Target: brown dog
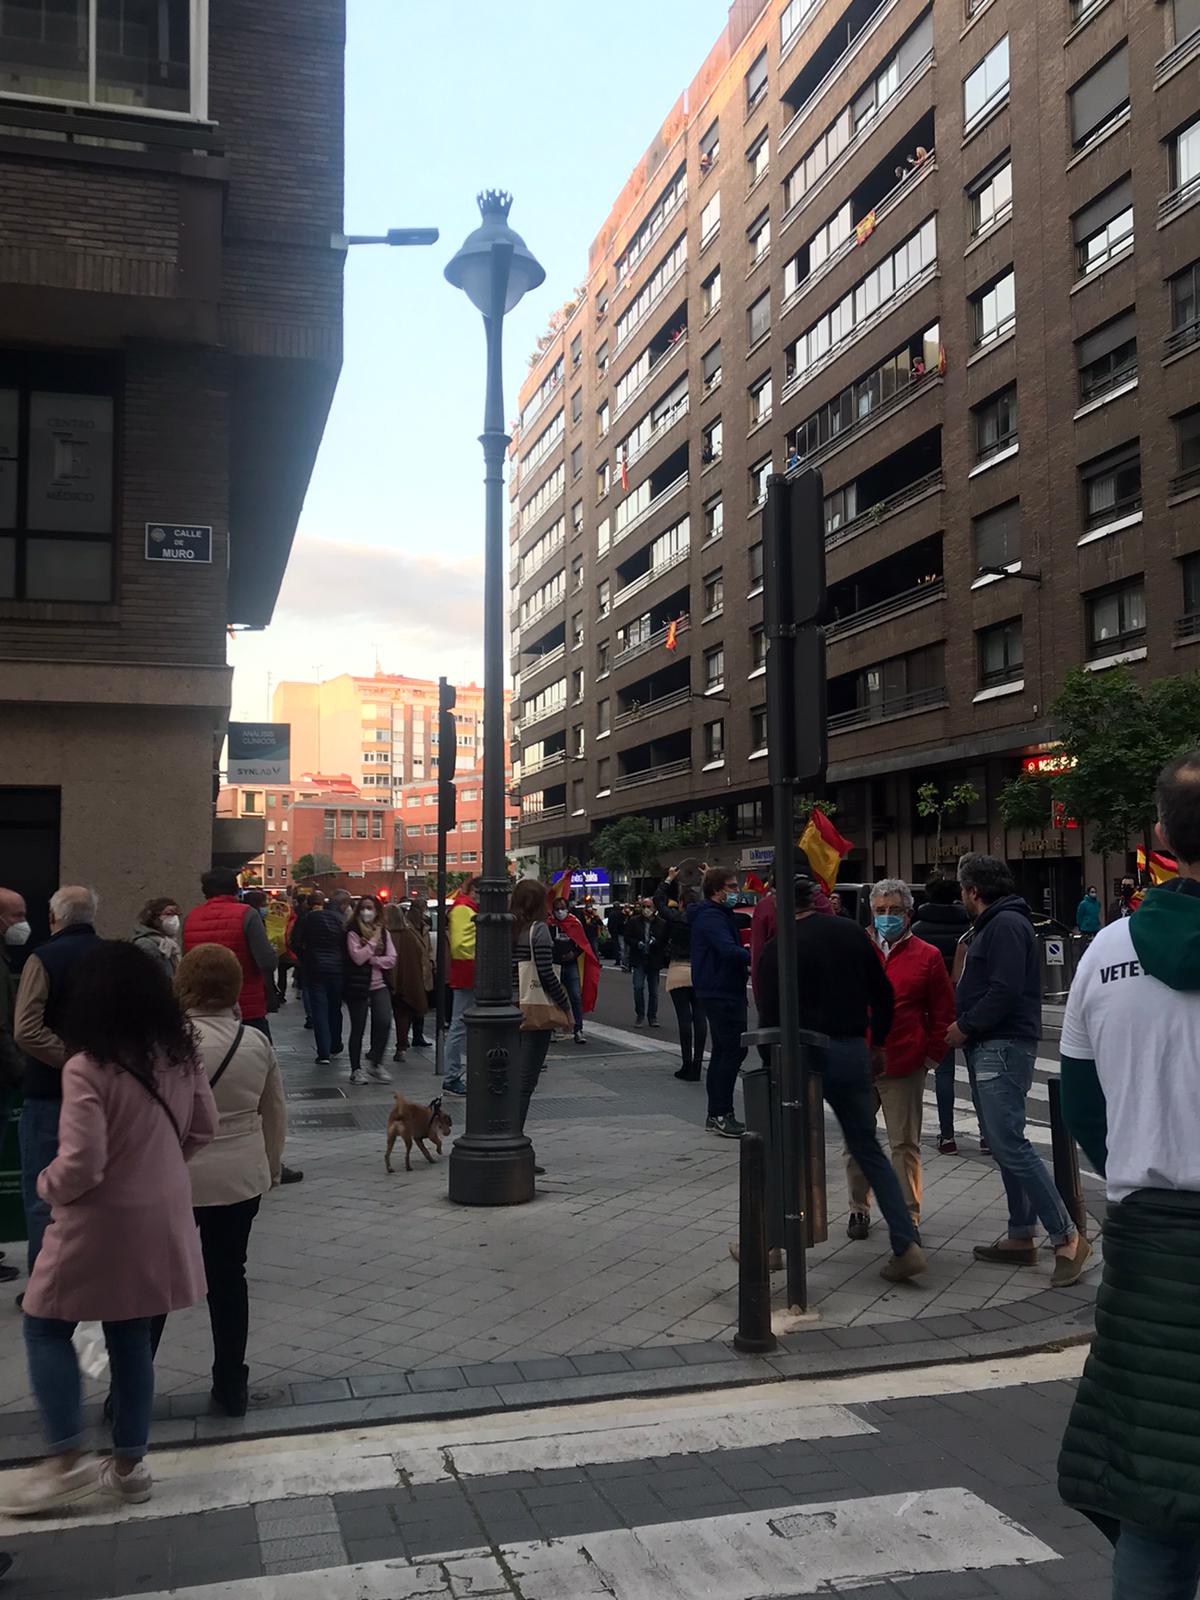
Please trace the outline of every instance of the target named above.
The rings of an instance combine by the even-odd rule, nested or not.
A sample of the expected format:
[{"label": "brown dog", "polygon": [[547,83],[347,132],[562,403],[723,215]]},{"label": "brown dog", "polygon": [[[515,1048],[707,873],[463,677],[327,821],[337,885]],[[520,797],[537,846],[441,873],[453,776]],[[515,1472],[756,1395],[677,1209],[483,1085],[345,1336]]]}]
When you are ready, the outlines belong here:
[{"label": "brown dog", "polygon": [[452,1129],[452,1118],[442,1110],[442,1100],[440,1096],[427,1105],[419,1105],[408,1102],[402,1094],[396,1094],[387,1122],[387,1143],[385,1155],[386,1172],[392,1174],[391,1154],[397,1138],[402,1138],[405,1146],[405,1171],[411,1171],[411,1149],[414,1142],[430,1164],[434,1161],[423,1141],[428,1138],[441,1156],[443,1136],[448,1136]]}]

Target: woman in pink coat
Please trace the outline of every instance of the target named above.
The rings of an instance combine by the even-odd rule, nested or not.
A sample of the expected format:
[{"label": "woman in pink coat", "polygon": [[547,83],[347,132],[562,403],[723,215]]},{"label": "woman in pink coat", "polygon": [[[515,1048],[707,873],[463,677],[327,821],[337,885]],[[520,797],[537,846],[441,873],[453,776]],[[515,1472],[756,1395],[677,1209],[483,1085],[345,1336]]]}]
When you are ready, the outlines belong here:
[{"label": "woman in pink coat", "polygon": [[[76,969],[67,995],[62,1035],[71,1053],[64,1066],[58,1154],[38,1177],[38,1192],[52,1207],[52,1219],[23,1300],[24,1329],[30,1378],[49,1444],[49,1459],[24,1477],[0,1509],[17,1516],[54,1509],[101,1488],[126,1502],[143,1502],[151,1495],[151,1477],[144,1464],[154,1392],[152,1320],[203,1299],[205,1283],[186,1161],[213,1138],[218,1119],[206,1074],[200,1070],[193,1037],[161,966],[128,942],[104,941]],[[111,1365],[114,1456],[101,1462],[82,1451],[81,1380],[71,1335],[81,1320],[102,1321]]]}]

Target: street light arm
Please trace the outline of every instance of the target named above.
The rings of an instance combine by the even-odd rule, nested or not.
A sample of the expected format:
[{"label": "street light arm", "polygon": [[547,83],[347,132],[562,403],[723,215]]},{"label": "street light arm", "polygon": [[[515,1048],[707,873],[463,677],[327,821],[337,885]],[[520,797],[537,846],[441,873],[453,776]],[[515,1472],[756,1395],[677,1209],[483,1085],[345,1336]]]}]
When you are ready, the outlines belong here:
[{"label": "street light arm", "polygon": [[385,235],[347,235],[339,233],[331,233],[331,249],[345,251],[351,246],[363,245],[412,246],[430,246],[439,240],[439,230],[435,228],[392,228]]}]

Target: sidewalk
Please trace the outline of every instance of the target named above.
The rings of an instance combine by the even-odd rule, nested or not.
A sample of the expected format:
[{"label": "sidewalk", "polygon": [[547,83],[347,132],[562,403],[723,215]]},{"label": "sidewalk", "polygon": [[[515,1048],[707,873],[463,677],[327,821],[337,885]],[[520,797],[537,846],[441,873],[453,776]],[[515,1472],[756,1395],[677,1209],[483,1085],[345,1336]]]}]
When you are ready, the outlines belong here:
[{"label": "sidewalk", "polygon": [[[245,1424],[205,1417],[210,1332],[203,1306],[170,1318],[158,1360],[159,1407],[169,1441],[317,1427],[390,1416],[462,1412],[644,1389],[664,1389],[999,1353],[1087,1333],[1095,1270],[1073,1291],[1050,1292],[1048,1255],[1037,1269],[998,1269],[974,1262],[971,1247],[1004,1232],[1005,1214],[996,1166],[978,1154],[966,1091],[959,1100],[964,1136],[959,1157],[941,1157],[927,1144],[923,1233],[931,1269],[917,1285],[889,1286],[877,1274],[889,1246],[879,1221],[865,1244],[846,1241],[838,1130],[827,1131],[831,1238],[809,1254],[810,1296],[820,1320],[766,1361],[736,1356],[737,1269],[727,1250],[737,1231],[738,1146],[704,1134],[704,1089],[672,1078],[679,1059],[648,1036],[598,1026],[587,1047],[554,1046],[528,1125],[546,1172],[535,1204],[494,1212],[451,1206],[444,1163],[383,1172],[384,1125],[391,1092],[382,1086],[350,1090],[341,1069],[315,1068],[299,1005],[292,1001],[273,1022],[290,1105],[289,1162],[305,1169],[305,1182],[274,1192],[265,1202],[250,1243],[252,1407]],[[35,1441],[18,1316],[13,1314],[0,1330],[0,1460],[29,1452]],[[425,1099],[436,1089],[428,1054],[412,1052],[394,1076],[409,1098]],[[451,1107],[461,1132],[462,1102]]]}]

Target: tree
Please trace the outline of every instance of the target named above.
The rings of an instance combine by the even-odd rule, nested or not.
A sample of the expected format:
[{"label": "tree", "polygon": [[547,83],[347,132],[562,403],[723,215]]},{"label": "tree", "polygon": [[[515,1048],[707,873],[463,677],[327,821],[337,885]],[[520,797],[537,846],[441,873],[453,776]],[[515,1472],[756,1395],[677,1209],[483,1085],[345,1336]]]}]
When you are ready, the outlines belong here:
[{"label": "tree", "polygon": [[702,859],[708,860],[711,856],[713,848],[726,832],[728,820],[725,811],[720,808],[695,812],[668,835],[659,837],[663,848],[694,847],[699,849]]},{"label": "tree", "polygon": [[664,836],[654,831],[648,818],[641,816],[629,816],[618,819],[602,828],[592,843],[591,855],[599,865],[614,873],[628,871],[631,877],[640,877],[657,868],[660,852],[664,847]]},{"label": "tree", "polygon": [[474,874],[469,871],[447,871],[446,878],[446,885],[447,895],[452,895],[466,883]]},{"label": "tree", "polygon": [[291,872],[294,880],[298,881],[302,879],[340,871],[337,865],[329,856],[323,854],[304,853],[292,865]]},{"label": "tree", "polygon": [[837,801],[814,796],[809,793],[794,797],[793,806],[794,824],[798,831],[802,831],[810,819],[814,809],[820,809],[825,816],[831,819],[840,810]]},{"label": "tree", "polygon": [[943,794],[935,783],[928,782],[920,786],[917,793],[917,810],[919,817],[936,819],[936,834],[934,856],[935,864],[940,864],[943,854],[943,827],[946,816],[965,810],[975,803],[979,797],[978,791],[970,782],[962,782],[949,789]]}]

